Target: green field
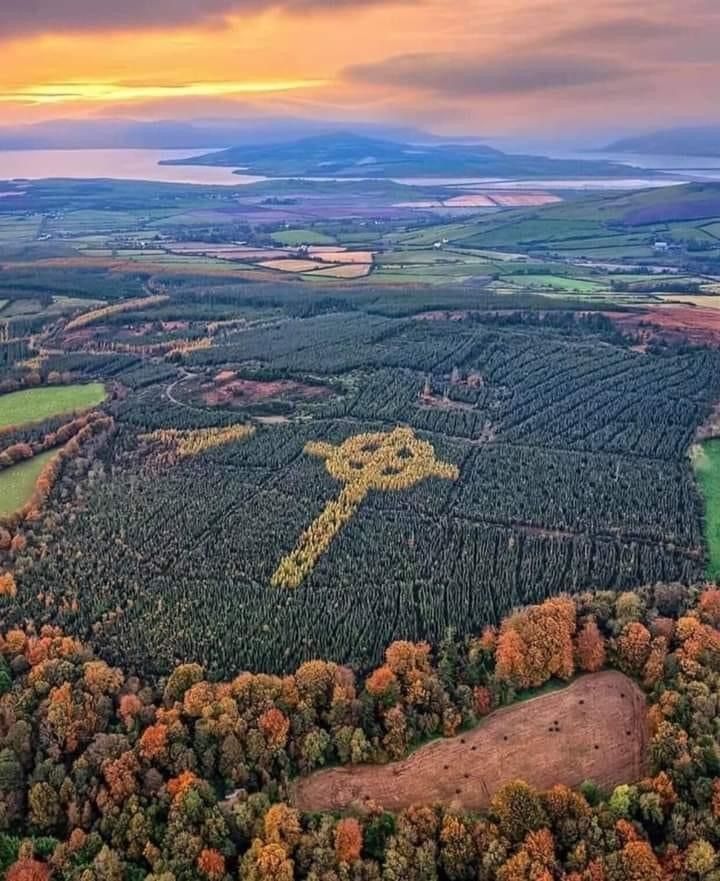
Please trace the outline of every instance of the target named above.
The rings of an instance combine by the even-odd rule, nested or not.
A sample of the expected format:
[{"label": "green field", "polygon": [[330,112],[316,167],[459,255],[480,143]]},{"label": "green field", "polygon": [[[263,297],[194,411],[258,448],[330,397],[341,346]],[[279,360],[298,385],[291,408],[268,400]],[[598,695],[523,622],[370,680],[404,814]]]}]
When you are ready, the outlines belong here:
[{"label": "green field", "polygon": [[35,240],[42,220],[42,216],[34,215],[30,217],[14,215],[6,215],[0,217],[0,244],[14,244]]},{"label": "green field", "polygon": [[[584,292],[591,293],[602,290],[607,287],[600,283],[585,279],[581,279],[551,275],[535,275],[531,274],[523,275],[519,274],[511,277],[513,283],[523,287],[536,288],[551,288],[556,290]],[[510,281],[510,276],[505,278]]]},{"label": "green field", "polygon": [[326,234],[316,230],[300,228],[278,232],[272,235],[272,239],[279,244],[287,246],[314,245],[331,245],[337,243],[334,238]]},{"label": "green field", "polygon": [[28,389],[0,396],[0,428],[40,421],[48,418],[66,413],[88,409],[101,403],[107,397],[103,383],[96,382],[82,385],[51,386]]},{"label": "green field", "polygon": [[693,459],[695,471],[705,503],[705,536],[708,549],[708,557],[707,574],[708,578],[714,579],[720,576],[720,439],[713,439],[702,443]]},{"label": "green field", "polygon": [[58,450],[49,450],[19,464],[15,465],[0,472],[0,516],[7,516],[20,509],[29,499],[32,494],[37,479],[45,464],[58,454]]}]

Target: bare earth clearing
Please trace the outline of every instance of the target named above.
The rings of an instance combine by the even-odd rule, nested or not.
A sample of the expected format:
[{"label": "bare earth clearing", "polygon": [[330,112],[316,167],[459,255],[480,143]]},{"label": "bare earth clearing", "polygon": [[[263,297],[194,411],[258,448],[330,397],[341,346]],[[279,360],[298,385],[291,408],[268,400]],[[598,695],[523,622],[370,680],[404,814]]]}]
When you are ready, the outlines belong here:
[{"label": "bare earth clearing", "polygon": [[605,789],[643,777],[648,736],[644,694],[629,678],[614,670],[581,677],[568,687],[495,712],[474,730],[452,738],[433,741],[401,761],[385,765],[348,766],[320,771],[296,782],[293,801],[303,811],[342,810],[356,802],[373,801],[388,810],[399,811],[417,803],[446,803],[470,810],[486,809],[494,792],[510,780],[521,778],[538,789],[546,789],[558,783],[576,787],[590,778]]},{"label": "bare earth clearing", "polygon": [[660,306],[639,312],[625,313],[610,312],[606,313],[624,333],[639,338],[643,343],[656,339],[663,339],[671,342],[686,341],[699,345],[720,346],[720,311],[716,308],[708,308],[689,306]]},{"label": "bare earth clearing", "polygon": [[219,387],[210,387],[203,395],[204,402],[210,405],[227,404],[237,400],[247,404],[259,403],[274,399],[290,397],[294,399],[309,400],[324,398],[331,395],[331,390],[324,386],[308,385],[291,380],[261,381],[233,378],[235,374],[229,371],[219,373],[215,380]]}]

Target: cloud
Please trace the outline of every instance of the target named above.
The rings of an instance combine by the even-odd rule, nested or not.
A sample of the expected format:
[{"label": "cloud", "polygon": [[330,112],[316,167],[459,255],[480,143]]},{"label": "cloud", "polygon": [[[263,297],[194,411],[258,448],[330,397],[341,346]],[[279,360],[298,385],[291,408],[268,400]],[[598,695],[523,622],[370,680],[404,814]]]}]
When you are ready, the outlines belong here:
[{"label": "cloud", "polygon": [[654,8],[651,17],[629,16],[602,18],[573,27],[559,30],[555,33],[543,38],[543,47],[561,51],[579,52],[589,46],[619,56],[632,53],[631,57],[635,63],[652,60],[658,63],[688,63],[695,64],[718,61],[717,42],[720,37],[720,17],[718,8],[708,7],[701,17],[699,10],[705,7],[704,0],[685,0],[694,12],[679,19],[676,10]]},{"label": "cloud", "polygon": [[517,95],[569,89],[621,80],[633,75],[632,71],[613,61],[579,55],[536,53],[509,53],[500,58],[480,59],[442,53],[426,54],[419,53],[395,56],[376,63],[350,66],[344,72],[344,77],[351,82],[368,85],[389,86],[426,91],[445,96],[492,96]]},{"label": "cloud", "polygon": [[667,21],[637,17],[618,17],[593,21],[560,32],[550,39],[553,43],[589,44],[593,41],[632,43],[658,39],[664,40],[673,35],[677,36],[679,30],[686,34],[690,29],[685,23],[673,22],[671,28]]},{"label": "cloud", "polygon": [[[149,0],[50,0],[1,0],[0,41],[14,37],[45,33],[68,33],[104,30],[138,30],[157,27],[165,29],[190,24],[223,25],[230,16],[258,13],[271,9],[278,9],[297,14],[355,8],[382,4],[385,0]],[[399,0],[406,3],[417,3],[423,0]]]}]

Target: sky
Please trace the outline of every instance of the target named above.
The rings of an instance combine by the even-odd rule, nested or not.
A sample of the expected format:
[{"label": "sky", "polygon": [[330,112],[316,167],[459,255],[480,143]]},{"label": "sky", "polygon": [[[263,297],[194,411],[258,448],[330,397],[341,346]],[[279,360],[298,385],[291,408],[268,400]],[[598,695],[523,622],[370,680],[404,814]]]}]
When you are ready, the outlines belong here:
[{"label": "sky", "polygon": [[720,85],[720,0],[654,0],[653,4],[627,0],[415,0],[0,0],[0,124],[11,124],[72,117],[193,118],[276,115],[414,125],[444,135],[560,137],[564,134],[617,135],[675,124],[720,122],[716,96]]}]

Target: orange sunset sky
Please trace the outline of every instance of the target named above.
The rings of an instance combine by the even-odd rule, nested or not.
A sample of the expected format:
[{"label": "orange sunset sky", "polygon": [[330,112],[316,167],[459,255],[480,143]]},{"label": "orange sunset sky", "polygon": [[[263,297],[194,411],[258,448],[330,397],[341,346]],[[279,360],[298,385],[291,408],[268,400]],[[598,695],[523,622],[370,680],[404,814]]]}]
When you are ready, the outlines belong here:
[{"label": "orange sunset sky", "polygon": [[720,0],[656,0],[652,4],[626,0],[457,0],[277,0],[0,0],[0,124],[10,124],[73,116],[194,117],[268,114],[415,124],[440,133],[469,134],[535,133],[549,137],[564,129],[619,132],[679,122],[716,121],[720,65]]}]

